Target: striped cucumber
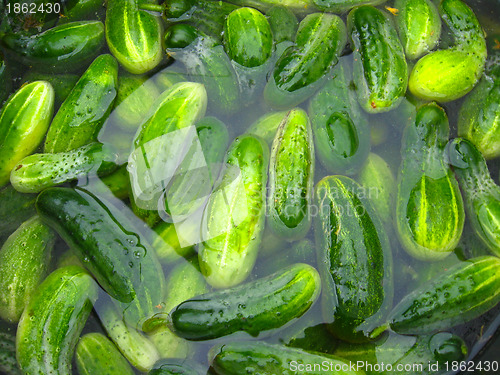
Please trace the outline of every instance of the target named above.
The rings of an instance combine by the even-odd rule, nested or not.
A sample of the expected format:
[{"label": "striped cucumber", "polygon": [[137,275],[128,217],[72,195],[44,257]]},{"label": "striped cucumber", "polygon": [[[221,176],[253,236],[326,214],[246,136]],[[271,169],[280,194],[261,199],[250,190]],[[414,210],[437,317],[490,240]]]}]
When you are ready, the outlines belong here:
[{"label": "striped cucumber", "polygon": [[269,174],[268,211],[271,229],[282,237],[288,240],[293,240],[304,236],[310,228],[311,222],[310,207],[313,193],[314,177],[314,146],[311,125],[306,112],[300,109],[292,109],[281,122],[274,139],[271,152]]},{"label": "striped cucumber", "polygon": [[392,261],[391,247],[379,216],[373,209],[361,186],[352,179],[342,176],[328,176],[321,180],[315,188],[315,198],[319,214],[315,226],[319,270],[323,281],[323,314],[331,333],[340,339],[351,342],[360,342],[368,340],[371,331],[384,319],[392,304],[393,292]]},{"label": "striped cucumber", "polygon": [[436,260],[443,259],[456,247],[461,236],[464,224],[464,211],[462,197],[456,180],[445,158],[445,149],[449,134],[449,125],[445,111],[433,102],[422,106],[418,109],[415,121],[408,124],[405,130],[402,151],[402,163],[399,170],[396,206],[396,227],[401,243],[406,251],[415,258],[422,260]]},{"label": "striped cucumber", "polygon": [[71,91],[80,77],[76,74],[69,73],[65,74],[58,74],[40,73],[34,70],[29,70],[23,77],[21,83],[28,83],[36,81],[45,81],[50,83],[53,87],[55,96],[54,101],[54,105],[56,112],[60,106],[68,96]]}]

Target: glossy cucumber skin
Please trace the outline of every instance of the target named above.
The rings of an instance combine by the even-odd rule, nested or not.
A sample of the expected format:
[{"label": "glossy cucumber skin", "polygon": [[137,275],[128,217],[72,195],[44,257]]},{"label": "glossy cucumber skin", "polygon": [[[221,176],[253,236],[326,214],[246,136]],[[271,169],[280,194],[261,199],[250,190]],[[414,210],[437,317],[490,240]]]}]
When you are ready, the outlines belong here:
[{"label": "glossy cucumber skin", "polygon": [[71,362],[78,339],[97,297],[97,285],[89,274],[78,266],[68,266],[54,271],[45,279],[29,302],[21,317],[18,327],[16,339],[16,350],[18,363],[23,373],[28,374],[71,374]]},{"label": "glossy cucumber skin", "polygon": [[325,11],[337,13],[341,13],[362,5],[373,5],[373,6],[381,4],[387,0],[313,0],[314,5],[319,9]]},{"label": "glossy cucumber skin", "polygon": [[390,314],[388,322],[389,327],[394,331],[401,334],[427,334],[446,329],[465,323],[483,314],[495,306],[500,300],[500,281],[498,276],[500,271],[500,258],[492,256],[484,256],[462,262],[452,267],[429,282],[419,287],[403,298]]},{"label": "glossy cucumber skin", "polygon": [[315,190],[315,201],[320,212],[315,225],[315,231],[319,270],[322,276],[324,292],[323,297],[323,314],[331,333],[340,339],[351,342],[360,342],[367,341],[370,333],[385,317],[392,303],[393,292],[392,259],[390,243],[379,217],[364,194],[363,188],[352,179],[342,176],[328,176],[317,183]]},{"label": "glossy cucumber skin", "polygon": [[457,182],[445,158],[445,149],[449,134],[449,126],[447,116],[443,109],[433,102],[418,108],[415,122],[410,122],[405,129],[403,146],[401,151],[402,161],[398,175],[398,187],[396,205],[396,229],[402,245],[409,254],[418,259],[431,261],[442,259],[448,255],[457,245],[462,233],[465,217],[462,198]]},{"label": "glossy cucumber skin", "polygon": [[43,80],[50,83],[53,87],[55,96],[54,101],[55,110],[57,110],[64,101],[66,99],[77,82],[79,78],[78,74],[73,74],[69,73],[65,74],[56,74],[40,73],[33,70],[29,70],[28,73],[23,76],[22,83],[37,81]]},{"label": "glossy cucumber skin", "polygon": [[233,11],[227,16],[224,26],[224,44],[226,52],[231,59],[241,65],[250,68],[259,66],[263,64],[271,57],[273,46],[273,39],[269,23],[264,15],[257,10],[252,8],[244,7]]},{"label": "glossy cucumber skin", "polygon": [[1,43],[5,49],[5,51],[15,59],[25,65],[34,66],[39,70],[50,72],[65,72],[74,71],[87,65],[98,53],[104,44],[104,25],[99,21],[80,21],[65,24],[55,27],[33,37],[19,33],[8,33],[1,39]]},{"label": "glossy cucumber skin", "polygon": [[439,12],[443,20],[451,31],[455,41],[455,45],[447,49],[435,51],[421,58],[414,67],[410,75],[409,86],[411,93],[422,99],[443,102],[451,101],[459,98],[470,92],[479,80],[483,72],[487,51],[483,31],[473,11],[461,0],[443,0],[439,6]]},{"label": "glossy cucumber skin", "polygon": [[408,77],[408,70],[403,49],[394,25],[388,14],[372,6],[366,5],[354,9],[348,14],[347,25],[352,42],[352,46],[354,54],[353,75],[359,102],[362,108],[369,113],[376,113],[385,112],[397,107],[401,101],[407,89]]},{"label": "glossy cucumber skin", "polygon": [[36,204],[37,210],[42,220],[52,227],[66,242],[109,295],[117,299],[118,305],[124,309],[124,316],[128,323],[134,326],[155,313],[158,305],[162,302],[165,283],[161,267],[154,253],[135,231],[126,217],[99,200],[88,192],[66,188],[48,188],[38,195]]},{"label": "glossy cucumber skin", "polygon": [[264,227],[265,213],[265,203],[269,154],[268,145],[262,140],[250,135],[244,135],[235,139],[228,149],[225,159],[225,166],[217,186],[212,193],[204,210],[201,230],[203,241],[198,247],[199,261],[202,273],[213,287],[220,288],[230,287],[240,283],[248,277],[255,263]]},{"label": "glossy cucumber skin", "polygon": [[13,94],[4,105],[0,114],[0,187],[4,186],[9,180],[10,172],[21,159],[35,151],[43,139],[48,128],[53,113],[54,99],[54,91],[52,87],[49,83],[42,81],[37,81],[22,87]]},{"label": "glossy cucumber skin", "polygon": [[0,318],[12,323],[18,322],[27,303],[45,277],[48,273],[52,251],[55,241],[55,233],[45,225],[35,216],[22,224],[5,242],[0,251]]},{"label": "glossy cucumber skin", "polygon": [[486,162],[478,149],[468,140],[457,138],[450,142],[448,146],[448,156],[451,164],[460,184],[464,197],[466,210],[471,226],[475,233],[493,254],[500,256],[500,238],[499,233],[500,229],[499,225],[500,215],[500,187],[493,180],[490,175]]},{"label": "glossy cucumber skin", "polygon": [[333,70],[334,77],[326,83],[310,101],[308,110],[312,124],[317,156],[324,168],[331,173],[344,173],[351,176],[358,171],[365,161],[370,149],[370,133],[366,116],[357,102],[356,93],[350,86],[352,74],[348,65],[340,62]]},{"label": "glossy cucumber skin", "polygon": [[107,43],[111,52],[125,69],[131,73],[136,74],[146,73],[156,67],[161,61],[163,55],[162,51],[161,42],[162,25],[159,17],[143,10],[139,9],[139,0],[108,0],[107,7],[105,29]]},{"label": "glossy cucumber skin", "polygon": [[417,59],[435,48],[439,40],[441,33],[441,20],[437,8],[431,0],[397,0],[394,7],[399,10],[396,19],[399,33],[406,55],[410,59]]},{"label": "glossy cucumber skin", "polygon": [[[362,370],[354,371],[349,369],[349,362],[336,356],[317,353],[311,353],[298,349],[285,347],[285,346],[260,342],[241,341],[215,346],[209,351],[209,361],[211,365],[211,369],[217,374],[224,375],[239,375],[244,373],[263,374],[280,374],[284,375],[303,374],[318,375],[330,372],[330,363],[336,370],[331,372],[337,375],[363,375],[366,373]],[[310,369],[304,366],[302,371],[299,370],[299,364],[305,364],[310,365]],[[326,362],[326,367],[321,366]]]},{"label": "glossy cucumber skin", "polygon": [[78,81],[54,117],[51,124],[45,140],[44,153],[56,153],[69,151],[97,140],[97,136],[104,122],[111,111],[116,95],[117,76],[118,66],[116,61],[111,55],[105,54],[96,58]]},{"label": "glossy cucumber skin", "polygon": [[49,153],[45,154],[33,154],[21,160],[11,173],[10,180],[13,187],[17,190],[23,193],[37,193],[46,188],[54,186],[87,175],[94,175],[98,174],[105,175],[114,171],[118,167],[114,163],[116,157],[110,148],[100,143],[91,143],[89,144],[67,152],[53,154]]},{"label": "glossy cucumber skin", "polygon": [[79,375],[92,375],[98,373],[104,375],[133,375],[134,372],[126,360],[121,354],[113,343],[105,336],[99,333],[88,333],[80,338],[76,348],[76,362]]},{"label": "glossy cucumber skin", "polygon": [[276,108],[290,108],[304,101],[316,91],[323,82],[322,78],[329,73],[338,61],[338,56],[344,47],[347,40],[347,31],[344,23],[339,17],[332,14],[315,13],[305,17],[300,23],[295,40],[295,44],[285,50],[276,63],[271,76],[264,90],[264,98],[269,105]]},{"label": "glossy cucumber skin", "polygon": [[266,277],[232,288],[205,294],[180,303],[170,314],[173,332],[189,340],[208,340],[228,335],[236,332],[243,331],[255,337],[264,332],[282,327],[289,322],[305,313],[318,298],[321,288],[321,283],[318,272],[310,265],[298,263]]},{"label": "glossy cucumber skin", "polygon": [[35,206],[36,194],[21,194],[10,185],[1,189],[0,190],[0,206],[2,209],[0,212],[0,239],[4,236],[9,235],[13,232],[26,220],[35,215]]},{"label": "glossy cucumber skin", "polygon": [[275,136],[272,146],[270,161],[269,176],[268,209],[270,227],[275,233],[288,240],[296,239],[304,236],[310,228],[311,222],[310,207],[313,195],[314,181],[314,164],[315,160],[313,136],[310,122],[306,112],[300,109],[291,109],[282,121]]},{"label": "glossy cucumber skin", "polygon": [[15,336],[9,333],[3,332],[0,335],[0,370],[6,375],[21,375],[20,371],[17,364],[15,348]]}]

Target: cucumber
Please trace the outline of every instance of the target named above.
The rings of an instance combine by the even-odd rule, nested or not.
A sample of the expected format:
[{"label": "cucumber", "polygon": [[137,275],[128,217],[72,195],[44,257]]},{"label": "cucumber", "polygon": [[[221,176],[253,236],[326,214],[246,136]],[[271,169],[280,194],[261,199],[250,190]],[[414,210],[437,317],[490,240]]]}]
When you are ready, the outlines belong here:
[{"label": "cucumber", "polygon": [[137,234],[135,229],[124,215],[86,191],[67,188],[48,188],[38,195],[36,207],[41,219],[55,230],[78,256],[85,266],[109,295],[116,299],[117,304],[123,309],[125,318],[130,325],[142,324],[142,320],[154,314],[163,299],[165,281],[161,267],[153,251],[149,249],[149,245]]},{"label": "cucumber", "polygon": [[385,317],[392,303],[393,293],[392,258],[390,243],[379,216],[373,209],[361,186],[353,180],[344,176],[327,176],[317,183],[315,190],[315,197],[318,213],[315,228],[319,270],[322,276],[324,290],[322,303],[324,319],[329,323],[328,328],[333,335],[345,341],[354,342],[368,341],[370,333]]},{"label": "cucumber", "polygon": [[366,116],[357,102],[356,94],[351,87],[352,76],[348,64],[340,63],[333,69],[334,78],[328,81],[310,101],[308,110],[311,120],[318,159],[327,171],[334,173],[340,172],[351,175],[357,172],[365,161],[370,150],[370,136]]},{"label": "cucumber", "polygon": [[269,153],[267,144],[262,140],[250,135],[244,135],[235,139],[227,152],[225,160],[225,168],[221,174],[219,183],[209,198],[208,203],[203,214],[201,233],[203,241],[198,247],[198,253],[201,270],[210,285],[217,288],[231,287],[240,283],[248,277],[254,265],[261,240],[262,232],[264,227],[265,203]]},{"label": "cucumber", "polygon": [[9,235],[13,232],[26,220],[36,214],[35,205],[36,195],[32,194],[21,194],[10,185],[6,187],[0,189],[0,207],[3,207],[0,211],[0,240],[4,235]]},{"label": "cucumber", "polygon": [[495,183],[491,177],[485,160],[477,148],[468,140],[457,138],[450,142],[448,146],[448,157],[461,186],[468,218],[473,231],[493,254],[500,256],[500,187]]},{"label": "cucumber", "polygon": [[105,25],[105,33],[108,46],[111,52],[125,69],[131,73],[136,74],[146,73],[156,67],[161,61],[163,56],[161,42],[162,25],[159,17],[146,11],[139,9],[139,0],[108,0]]},{"label": "cucumber", "polygon": [[290,10],[294,13],[298,15],[302,15],[314,12],[317,10],[314,4],[314,0],[231,0],[230,2],[239,6],[252,7],[264,12],[271,8],[275,6],[282,6]]},{"label": "cucumber", "polygon": [[272,36],[275,44],[287,41],[293,42],[297,31],[299,22],[293,12],[288,8],[284,6],[276,5],[267,10],[265,14],[267,18],[272,32]]},{"label": "cucumber", "polygon": [[97,140],[97,136],[104,122],[111,111],[116,95],[117,73],[118,67],[116,61],[111,55],[105,54],[96,58],[78,81],[54,117],[51,124],[45,140],[44,153],[56,153],[69,151],[88,144]]},{"label": "cucumber", "polygon": [[54,91],[52,87],[48,82],[42,81],[36,81],[22,87],[13,94],[4,105],[0,113],[0,187],[6,185],[9,180],[10,172],[21,159],[35,151],[45,135],[52,117],[54,104]]},{"label": "cucumber", "polygon": [[349,362],[335,356],[317,353],[311,353],[298,349],[285,347],[285,346],[260,342],[241,341],[229,343],[212,347],[209,353],[209,360],[211,367],[215,374],[226,375],[238,375],[246,373],[259,374],[277,374],[288,375],[301,374],[318,375],[328,373],[334,373],[337,375],[364,375],[364,370],[355,370],[356,366],[350,366]]},{"label": "cucumber", "polygon": [[400,103],[407,89],[408,77],[408,70],[403,49],[392,21],[388,14],[372,6],[366,5],[354,9],[348,14],[347,25],[351,39],[354,58],[353,73],[358,99],[361,106],[367,113],[377,113],[389,111],[397,107]]},{"label": "cucumber", "polygon": [[187,246],[181,246],[175,226],[175,224],[163,221],[160,221],[153,229],[157,236],[154,236],[151,242],[161,263],[164,264],[170,264],[182,258],[187,258],[195,253],[193,245]]},{"label": "cucumber", "polygon": [[233,333],[243,331],[255,337],[266,332],[282,327],[294,319],[300,317],[314,304],[320,293],[321,283],[318,273],[312,266],[298,263],[281,271],[263,278],[235,287],[198,296],[183,302],[170,312],[172,331],[181,337],[191,340],[207,340],[229,335]]},{"label": "cucumber", "polygon": [[18,367],[16,357],[15,339],[15,335],[5,332],[0,332],[0,371],[6,375],[22,375]]},{"label": "cucumber", "polygon": [[173,26],[168,28],[166,32],[164,38],[164,44],[170,48],[184,48],[190,45],[198,36],[198,32],[196,28],[190,25],[182,23],[183,24],[176,24]]},{"label": "cucumber", "polygon": [[399,34],[407,57],[412,60],[417,59],[434,49],[437,45],[439,41],[441,33],[441,20],[436,5],[430,0],[397,0],[394,6],[398,11],[396,18]]},{"label": "cucumber", "polygon": [[67,152],[63,152],[55,154],[35,154],[28,156],[21,160],[17,166],[12,170],[10,178],[12,186],[17,190],[23,193],[37,193],[45,189],[74,179],[96,174],[105,175],[110,173],[116,169],[116,156],[110,148],[100,143],[91,143],[89,144]]},{"label": "cucumber", "polygon": [[268,212],[270,228],[277,234],[288,240],[293,240],[305,236],[311,225],[310,207],[313,193],[314,177],[314,146],[311,125],[306,112],[301,109],[291,109],[282,121],[278,129],[272,145],[269,173]]},{"label": "cucumber", "polygon": [[303,328],[291,333],[291,335],[286,335],[284,340],[280,338],[280,342],[285,342],[286,346],[303,350],[308,352],[312,352],[328,354],[333,354],[335,349],[338,345],[339,341],[330,334],[325,323],[320,323],[322,324],[310,325],[310,324]]},{"label": "cucumber", "polygon": [[105,3],[101,0],[67,0],[63,6],[63,11],[60,17],[58,22],[59,24],[64,23],[86,19],[99,19],[99,20],[104,18],[105,8],[104,9]]},{"label": "cucumber", "polygon": [[487,51],[483,31],[473,11],[461,0],[443,0],[439,6],[439,13],[451,32],[455,41],[455,45],[447,49],[438,50],[423,57],[418,61],[411,72],[408,86],[412,94],[422,99],[443,102],[451,101],[459,98],[470,92],[479,80],[483,72]]},{"label": "cucumber", "polygon": [[263,139],[271,146],[276,134],[278,128],[281,123],[289,111],[276,111],[267,113],[258,118],[255,122],[253,122],[246,132],[247,134],[251,134],[259,137]]},{"label": "cucumber", "polygon": [[394,331],[401,334],[428,334],[451,328],[457,325],[466,323],[488,311],[500,302],[500,282],[498,276],[500,272],[500,258],[492,256],[484,256],[462,262],[450,268],[431,281],[419,287],[404,297],[392,311],[389,317],[387,325]]},{"label": "cucumber", "polygon": [[75,71],[87,65],[98,53],[104,45],[104,25],[99,21],[80,21],[60,25],[39,34],[32,36],[21,33],[6,33],[1,39],[1,43],[6,53],[11,57],[24,65],[31,66],[35,66],[37,70],[53,73],[58,72],[68,72]]},{"label": "cucumber", "polygon": [[23,223],[5,242],[0,250],[0,318],[12,323],[18,322],[26,305],[40,284],[48,273],[52,251],[55,241],[55,233],[45,225],[35,216]]},{"label": "cucumber", "polygon": [[23,77],[22,82],[23,84],[40,80],[48,82],[52,85],[55,95],[54,104],[56,111],[64,101],[66,99],[77,82],[79,78],[79,76],[75,74],[54,74],[40,73],[33,70],[29,70]]},{"label": "cucumber", "polygon": [[414,122],[410,122],[405,129],[404,140],[401,153],[402,161],[398,175],[398,188],[396,202],[396,216],[395,220],[397,232],[404,249],[412,256],[418,259],[427,261],[443,259],[455,248],[459,241],[463,230],[464,222],[464,211],[462,197],[457,183],[450,168],[445,159],[445,149],[449,134],[449,125],[445,111],[435,103],[430,103],[420,107],[417,111],[417,116]]},{"label": "cucumber", "polygon": [[323,79],[338,62],[338,56],[346,44],[347,36],[345,24],[339,17],[332,14],[315,13],[305,17],[300,23],[295,39],[295,45],[291,46],[285,50],[276,63],[271,76],[264,90],[264,97],[267,103],[273,107],[286,109],[298,105],[312,95],[324,83]]},{"label": "cucumber", "polygon": [[154,367],[147,375],[202,375],[206,373],[205,369],[200,364],[196,363],[191,363],[185,360],[177,360],[169,359],[157,362]]},{"label": "cucumber", "polygon": [[383,3],[387,0],[313,0],[313,4],[319,9],[325,11],[336,13],[341,13],[352,9],[353,8],[363,5],[378,5]]},{"label": "cucumber", "polygon": [[135,374],[125,358],[122,356],[114,344],[105,336],[99,333],[88,333],[81,337],[76,348],[76,363],[79,375],[92,375],[98,373],[104,375],[133,375]]},{"label": "cucumber", "polygon": [[128,192],[130,188],[130,182],[129,175],[127,169],[127,165],[123,164],[114,172],[106,176],[100,177],[100,181],[105,185],[106,192],[110,191],[113,195],[119,199],[123,200],[128,198]]},{"label": "cucumber", "polygon": [[16,340],[16,350],[19,367],[24,374],[71,374],[71,362],[78,339],[97,297],[97,286],[91,276],[81,268],[77,266],[71,266],[60,268],[51,273],[38,288],[24,311],[18,326]]}]

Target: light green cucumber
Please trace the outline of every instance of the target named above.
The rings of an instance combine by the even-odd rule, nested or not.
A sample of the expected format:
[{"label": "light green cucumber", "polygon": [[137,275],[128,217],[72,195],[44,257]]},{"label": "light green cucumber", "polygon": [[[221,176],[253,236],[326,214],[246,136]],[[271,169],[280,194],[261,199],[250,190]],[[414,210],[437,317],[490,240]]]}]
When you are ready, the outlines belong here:
[{"label": "light green cucumber", "polygon": [[217,288],[223,288],[237,285],[248,277],[254,265],[259,247],[264,226],[265,212],[265,202],[269,156],[268,146],[262,139],[249,135],[244,135],[235,139],[229,148],[225,160],[225,166],[219,183],[211,195],[204,212],[201,231],[203,240],[198,249],[199,260],[201,269],[209,284]]},{"label": "light green cucumber", "polygon": [[22,83],[24,83],[43,80],[50,83],[53,87],[55,96],[54,103],[55,109],[57,110],[67,97],[75,85],[79,78],[78,74],[56,74],[40,73],[34,70],[30,70],[23,76]]},{"label": "light green cucumber", "polygon": [[247,130],[246,133],[255,135],[262,138],[271,146],[276,134],[278,128],[280,124],[285,117],[288,113],[288,111],[273,111],[260,116],[257,120],[253,122]]},{"label": "light green cucumber", "polygon": [[270,227],[275,233],[288,240],[293,240],[305,236],[311,226],[311,218],[310,207],[313,193],[314,177],[314,164],[315,160],[313,136],[310,122],[307,113],[301,109],[291,109],[279,126],[272,145],[270,160],[269,174],[268,211]]},{"label": "light green cucumber", "polygon": [[52,117],[54,104],[54,91],[52,87],[48,82],[42,81],[36,81],[22,87],[13,94],[4,104],[0,113],[0,187],[6,185],[9,180],[10,172],[21,159],[35,151],[43,139],[48,128]]}]

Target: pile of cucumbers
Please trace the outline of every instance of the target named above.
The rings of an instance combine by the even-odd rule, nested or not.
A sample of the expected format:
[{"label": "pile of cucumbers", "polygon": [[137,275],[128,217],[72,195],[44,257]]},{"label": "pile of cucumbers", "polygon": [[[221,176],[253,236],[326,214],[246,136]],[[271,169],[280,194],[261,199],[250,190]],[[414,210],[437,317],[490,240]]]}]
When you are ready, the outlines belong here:
[{"label": "pile of cucumbers", "polygon": [[[0,373],[10,375],[123,374],[343,374],[455,374],[477,341],[484,342],[496,327],[487,325],[500,311],[500,187],[495,181],[500,153],[500,26],[480,25],[481,15],[462,0],[164,0],[8,0],[0,4]],[[485,371],[500,371],[497,362],[482,364]]]}]

